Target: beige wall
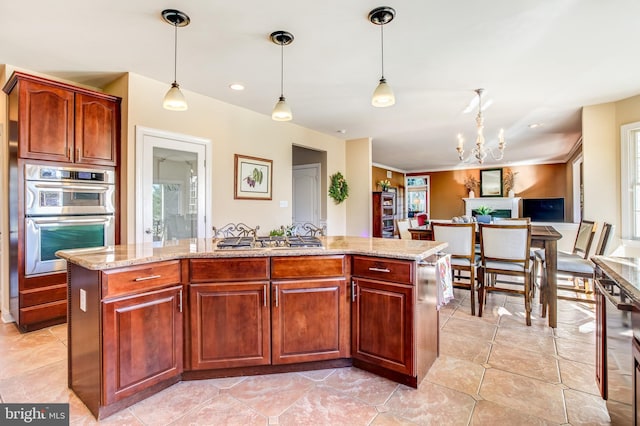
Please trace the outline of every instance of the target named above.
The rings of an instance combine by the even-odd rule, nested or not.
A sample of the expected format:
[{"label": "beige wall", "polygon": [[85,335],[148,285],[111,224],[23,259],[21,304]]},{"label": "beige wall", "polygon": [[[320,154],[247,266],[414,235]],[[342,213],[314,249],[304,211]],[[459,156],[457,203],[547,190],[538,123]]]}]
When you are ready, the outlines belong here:
[{"label": "beige wall", "polygon": [[[372,203],[371,182],[372,170],[371,166],[372,150],[371,138],[362,138],[347,141],[346,148],[347,167],[345,176],[349,186],[349,196],[345,202],[340,205],[346,204],[346,213],[348,218],[347,222],[346,235],[353,236],[371,236],[372,232]],[[332,170],[329,175],[334,173],[340,170]],[[331,201],[330,204],[335,206],[335,202]]]}]

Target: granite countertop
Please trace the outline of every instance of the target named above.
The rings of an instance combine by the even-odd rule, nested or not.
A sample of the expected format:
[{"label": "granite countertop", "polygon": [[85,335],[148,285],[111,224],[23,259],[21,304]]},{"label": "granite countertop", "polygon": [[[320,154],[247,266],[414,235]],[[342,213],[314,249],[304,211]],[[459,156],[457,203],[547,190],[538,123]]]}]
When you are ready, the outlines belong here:
[{"label": "granite countertop", "polygon": [[217,239],[187,239],[164,242],[160,245],[150,243],[113,246],[95,248],[63,250],[56,252],[56,256],[91,270],[103,270],[142,264],[159,261],[186,258],[213,258],[318,255],[347,254],[357,254],[418,261],[431,256],[446,247],[446,243],[431,241],[338,236],[320,237],[323,246],[316,248],[283,248],[217,249]]},{"label": "granite countertop", "polygon": [[603,256],[594,256],[590,259],[597,265],[627,293],[630,298],[636,303],[640,303],[640,258],[613,257]]}]

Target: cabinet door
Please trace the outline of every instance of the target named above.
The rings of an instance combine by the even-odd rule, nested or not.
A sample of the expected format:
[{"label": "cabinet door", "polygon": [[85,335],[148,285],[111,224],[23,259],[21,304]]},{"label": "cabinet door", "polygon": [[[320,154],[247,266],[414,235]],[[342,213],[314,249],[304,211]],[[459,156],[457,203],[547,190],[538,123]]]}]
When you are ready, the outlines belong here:
[{"label": "cabinet door", "polygon": [[349,330],[348,298],[345,279],[319,279],[312,280],[273,281],[272,318],[272,340],[273,364],[284,364],[342,358],[348,356]]},{"label": "cabinet door", "polygon": [[606,375],[606,321],[605,305],[606,301],[604,296],[597,285],[595,287],[596,311],[596,338],[596,358],[595,379],[601,395],[603,399],[607,399],[607,388],[606,384],[607,380]]},{"label": "cabinet door", "polygon": [[200,369],[226,368],[270,364],[270,329],[268,292],[269,286],[268,281],[206,284],[191,285],[189,290],[191,335],[191,368],[195,370]]},{"label": "cabinet door", "polygon": [[116,166],[116,151],[118,140],[118,127],[119,105],[113,101],[96,97],[86,94],[77,93],[75,104],[75,150],[74,157],[76,163]]},{"label": "cabinet door", "polygon": [[139,392],[158,383],[180,375],[183,367],[183,337],[182,286],[175,286],[169,288],[113,300],[103,303],[103,405],[107,405]]},{"label": "cabinet door", "polygon": [[411,376],[415,375],[414,361],[413,322],[413,287],[408,285],[394,284],[371,280],[353,278],[352,317],[352,357],[391,370]]},{"label": "cabinet door", "polygon": [[20,81],[19,86],[19,109],[18,113],[19,129],[19,155],[23,158],[64,162],[72,161],[71,152],[74,140],[74,92],[64,89],[30,81]]}]

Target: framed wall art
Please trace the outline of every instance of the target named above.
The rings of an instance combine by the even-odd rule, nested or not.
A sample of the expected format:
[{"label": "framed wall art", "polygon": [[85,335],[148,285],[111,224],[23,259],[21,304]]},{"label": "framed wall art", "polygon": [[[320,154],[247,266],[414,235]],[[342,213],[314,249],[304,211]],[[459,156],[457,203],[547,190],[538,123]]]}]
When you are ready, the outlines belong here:
[{"label": "framed wall art", "polygon": [[483,170],[480,170],[480,197],[503,197],[502,187],[503,189],[502,180],[502,169],[487,169]]},{"label": "framed wall art", "polygon": [[234,199],[272,200],[272,160],[265,159],[237,154],[235,154],[234,179]]}]

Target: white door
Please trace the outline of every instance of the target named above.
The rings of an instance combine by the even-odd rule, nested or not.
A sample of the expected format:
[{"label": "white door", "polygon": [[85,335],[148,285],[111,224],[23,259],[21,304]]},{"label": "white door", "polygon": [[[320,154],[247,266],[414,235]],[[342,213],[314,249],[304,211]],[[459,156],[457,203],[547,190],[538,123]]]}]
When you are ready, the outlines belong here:
[{"label": "white door", "polygon": [[319,204],[320,182],[320,164],[310,164],[306,165],[293,166],[293,223],[303,223],[308,222],[320,227],[319,218]]},{"label": "white door", "polygon": [[136,127],[136,242],[154,243],[159,245],[167,241],[189,238],[204,238],[210,236],[206,222],[206,212],[211,211],[209,182],[211,181],[210,172],[206,167],[206,159],[210,150],[210,140],[141,127]]}]

